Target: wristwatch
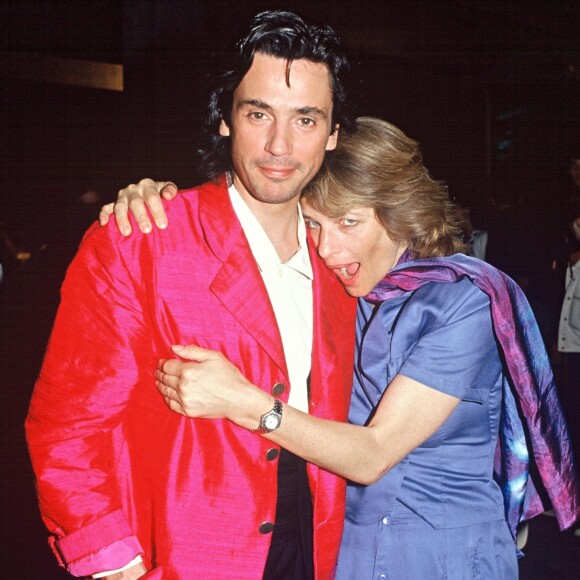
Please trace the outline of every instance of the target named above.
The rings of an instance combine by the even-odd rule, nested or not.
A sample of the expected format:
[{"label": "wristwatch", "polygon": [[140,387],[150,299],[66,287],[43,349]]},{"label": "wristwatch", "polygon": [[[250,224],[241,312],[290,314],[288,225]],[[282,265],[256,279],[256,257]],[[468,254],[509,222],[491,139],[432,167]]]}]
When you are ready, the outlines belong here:
[{"label": "wristwatch", "polygon": [[265,433],[269,433],[279,428],[282,421],[283,404],[279,399],[275,399],[273,408],[268,412],[261,416],[260,421],[260,425],[257,429],[252,429],[251,432],[262,434]]}]

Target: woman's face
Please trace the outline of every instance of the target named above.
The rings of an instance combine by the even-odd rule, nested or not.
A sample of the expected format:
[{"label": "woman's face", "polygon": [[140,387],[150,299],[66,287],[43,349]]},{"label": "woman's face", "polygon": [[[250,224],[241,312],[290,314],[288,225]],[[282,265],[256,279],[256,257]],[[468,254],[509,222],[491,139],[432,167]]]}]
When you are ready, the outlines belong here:
[{"label": "woman's face", "polygon": [[327,267],[331,269],[352,296],[359,297],[367,295],[396,263],[408,244],[394,242],[388,235],[382,224],[378,221],[374,209],[366,207],[354,208],[339,218],[331,218],[313,209],[306,201],[301,201],[302,208],[307,229],[310,231],[318,250]]}]

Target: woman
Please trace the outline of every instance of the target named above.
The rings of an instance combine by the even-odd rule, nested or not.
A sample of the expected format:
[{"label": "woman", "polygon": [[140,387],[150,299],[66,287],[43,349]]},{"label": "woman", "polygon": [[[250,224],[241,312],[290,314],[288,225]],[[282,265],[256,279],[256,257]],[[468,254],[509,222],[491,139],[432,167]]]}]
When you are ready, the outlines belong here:
[{"label": "woman", "polygon": [[[329,155],[318,177],[303,194],[302,205],[307,226],[323,259],[353,296],[359,297],[356,363],[349,424],[321,420],[276,402],[273,430],[260,435],[348,480],[346,520],[337,573],[337,578],[495,578],[504,580],[517,577],[516,549],[505,515],[515,527],[525,499],[528,517],[542,510],[527,485],[526,445],[507,384],[507,375],[516,384],[521,406],[531,414],[558,407],[547,360],[536,328],[515,285],[496,270],[476,260],[457,255],[462,248],[445,188],[431,179],[422,162],[417,144],[392,125],[378,119],[360,118],[353,133],[342,135],[336,151]],[[246,429],[256,430],[273,405],[272,395],[249,383],[221,354],[194,347],[175,346],[174,351],[182,360],[160,361],[156,385],[172,410],[191,417],[225,417]],[[550,493],[563,503],[556,507],[564,526],[570,525],[578,515],[574,497],[571,458],[565,456],[562,477],[571,487],[561,490],[549,462],[539,466]],[[536,437],[533,444],[547,456],[562,428],[557,416],[540,425],[549,442]],[[500,423],[503,436],[499,447],[511,466],[509,473],[496,466],[508,503],[493,475]],[[537,368],[532,370],[526,358],[531,352]],[[561,448],[567,452],[565,429]],[[525,325],[523,341],[516,334]],[[510,362],[509,369],[501,364],[505,356]]]}]

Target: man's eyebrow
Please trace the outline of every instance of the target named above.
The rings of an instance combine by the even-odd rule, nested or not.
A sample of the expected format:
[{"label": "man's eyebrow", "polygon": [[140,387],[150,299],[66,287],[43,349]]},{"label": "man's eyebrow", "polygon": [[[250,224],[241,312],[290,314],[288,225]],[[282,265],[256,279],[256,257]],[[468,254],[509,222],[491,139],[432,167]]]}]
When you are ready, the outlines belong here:
[{"label": "man's eyebrow", "polygon": [[[236,104],[237,109],[247,106],[255,107],[269,111],[272,110],[272,106],[265,102],[258,99],[243,99]],[[303,115],[315,115],[319,116],[323,118],[327,118],[327,112],[315,106],[305,106],[294,109],[296,113]]]},{"label": "man's eyebrow", "polygon": [[272,106],[265,102],[258,99],[243,99],[236,104],[237,108],[240,108],[244,106],[251,106],[267,110],[272,110]]},{"label": "man's eyebrow", "polygon": [[306,107],[297,108],[296,111],[297,113],[307,115],[316,115],[324,118],[328,117],[326,111],[314,106],[304,106]]}]

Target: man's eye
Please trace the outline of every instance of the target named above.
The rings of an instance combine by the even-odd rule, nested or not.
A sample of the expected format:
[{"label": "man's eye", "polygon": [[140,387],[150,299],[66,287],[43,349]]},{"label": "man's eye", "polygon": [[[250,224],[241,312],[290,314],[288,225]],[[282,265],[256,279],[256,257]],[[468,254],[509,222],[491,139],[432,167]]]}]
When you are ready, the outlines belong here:
[{"label": "man's eye", "polygon": [[309,118],[301,118],[299,121],[299,122],[302,126],[307,127],[313,126],[315,125],[315,121],[313,119]]},{"label": "man's eye", "polygon": [[250,117],[256,120],[262,120],[266,118],[266,116],[264,113],[260,112],[253,112],[249,114]]},{"label": "man's eye", "polygon": [[341,220],[341,225],[348,227],[350,227],[355,226],[358,222],[357,220],[353,219],[344,218],[342,219]]},{"label": "man's eye", "polygon": [[305,224],[308,229],[314,229],[319,227],[319,223],[313,220],[305,220]]}]

